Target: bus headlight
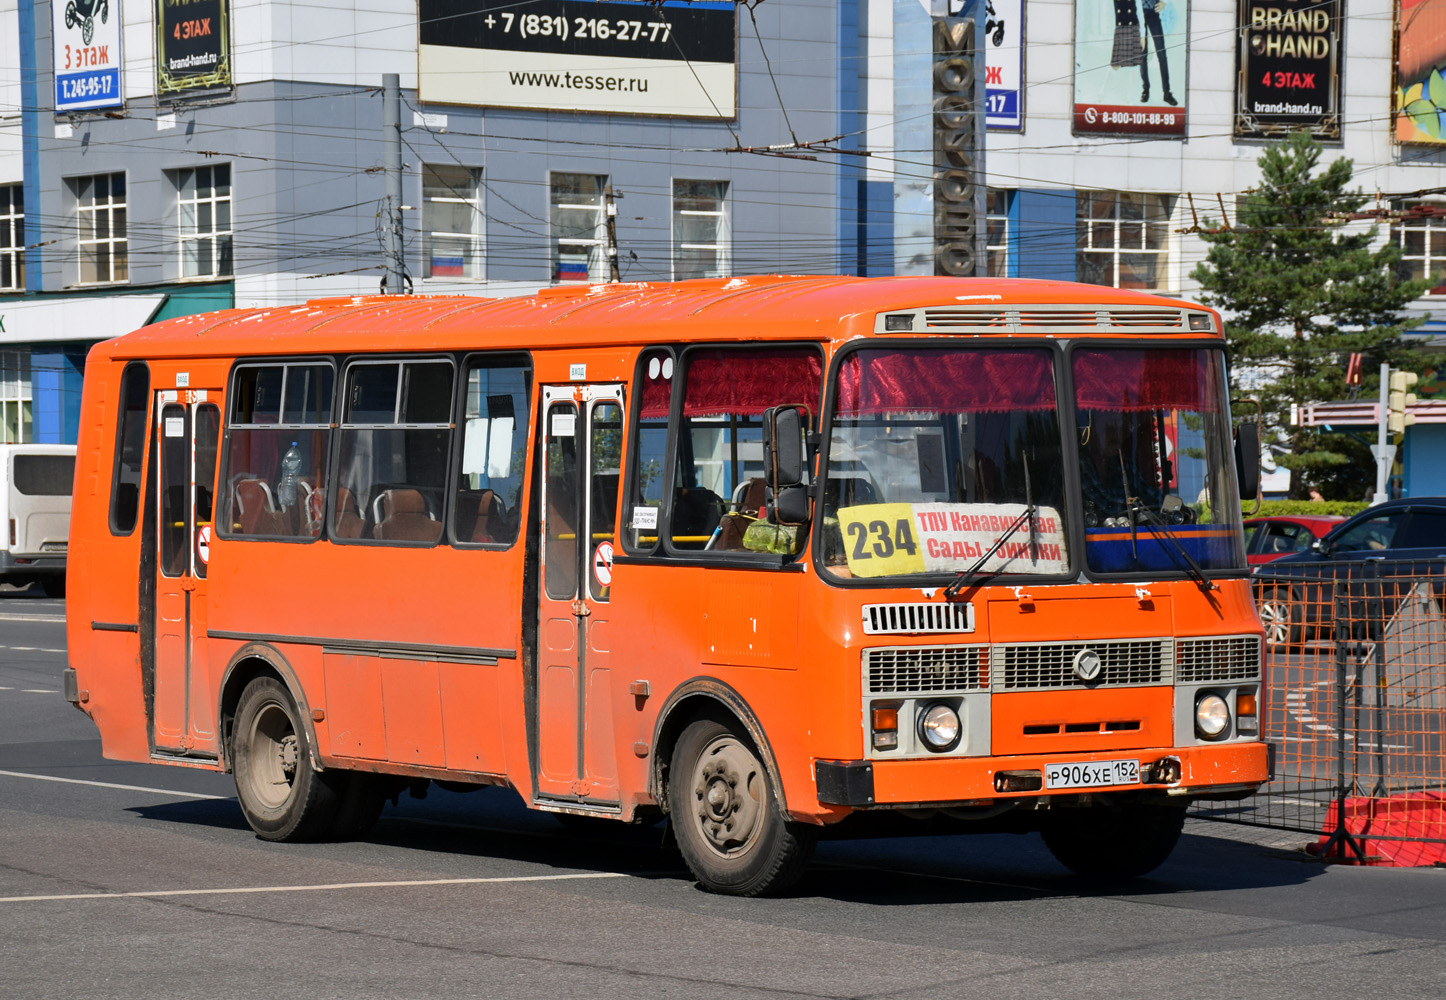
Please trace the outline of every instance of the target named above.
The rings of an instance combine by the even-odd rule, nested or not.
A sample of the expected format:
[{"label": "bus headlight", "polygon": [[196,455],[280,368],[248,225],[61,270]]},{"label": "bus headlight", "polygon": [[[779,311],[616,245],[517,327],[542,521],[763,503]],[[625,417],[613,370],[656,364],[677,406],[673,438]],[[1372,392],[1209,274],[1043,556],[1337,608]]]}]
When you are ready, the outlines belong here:
[{"label": "bus headlight", "polygon": [[1195,726],[1198,736],[1207,739],[1215,739],[1227,730],[1230,722],[1230,714],[1228,706],[1224,699],[1217,694],[1204,692],[1196,701],[1195,710]]},{"label": "bus headlight", "polygon": [[958,714],[955,709],[946,704],[936,702],[925,706],[918,716],[918,732],[921,739],[930,750],[936,752],[946,752],[958,745],[962,732],[962,725]]}]

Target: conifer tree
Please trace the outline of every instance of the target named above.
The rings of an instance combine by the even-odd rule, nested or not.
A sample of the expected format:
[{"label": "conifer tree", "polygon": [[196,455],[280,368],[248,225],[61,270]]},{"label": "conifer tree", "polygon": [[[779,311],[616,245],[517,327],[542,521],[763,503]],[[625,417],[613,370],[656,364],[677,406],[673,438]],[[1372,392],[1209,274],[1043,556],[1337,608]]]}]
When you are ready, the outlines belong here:
[{"label": "conifer tree", "polygon": [[1207,256],[1191,275],[1203,288],[1202,301],[1223,310],[1232,361],[1232,393],[1259,399],[1264,411],[1263,441],[1276,441],[1278,430],[1288,436],[1290,451],[1280,462],[1292,470],[1291,497],[1304,499],[1313,486],[1332,499],[1361,499],[1362,485],[1374,482],[1374,467],[1365,443],[1318,429],[1289,426],[1290,406],[1347,399],[1346,367],[1351,352],[1362,352],[1366,358],[1364,395],[1373,392],[1380,363],[1420,372],[1419,353],[1402,336],[1425,318],[1403,319],[1402,309],[1436,282],[1406,280],[1399,247],[1389,242],[1373,250],[1377,230],[1344,225],[1367,200],[1359,191],[1347,192],[1353,169],[1352,160],[1339,157],[1318,171],[1323,148],[1303,131],[1266,149],[1258,159],[1262,174],[1260,186],[1237,199],[1234,227],[1200,235],[1211,245]]}]

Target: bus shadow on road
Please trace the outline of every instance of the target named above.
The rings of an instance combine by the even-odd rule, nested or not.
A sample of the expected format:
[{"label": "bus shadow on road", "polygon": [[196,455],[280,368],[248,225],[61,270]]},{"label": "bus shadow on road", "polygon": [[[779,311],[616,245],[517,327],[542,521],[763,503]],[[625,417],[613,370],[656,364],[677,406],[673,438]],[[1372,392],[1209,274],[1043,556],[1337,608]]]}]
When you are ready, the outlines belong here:
[{"label": "bus shadow on road", "polygon": [[[1261,889],[1302,884],[1318,876],[1325,867],[1308,856],[1212,836],[1184,835],[1170,860],[1146,877],[1122,880],[1087,879],[1074,875],[1053,859],[1037,835],[996,833],[825,841],[801,881],[786,896],[796,898],[818,897],[866,905],[945,905],[953,903],[1114,896],[1162,896]],[[592,872],[616,872],[639,878],[693,883],[663,823],[625,825],[608,820],[557,816],[527,809],[518,795],[497,788],[464,795],[433,788],[423,801],[403,795],[396,806],[389,804],[371,834],[357,841],[276,846],[281,850],[322,852],[329,858],[365,852],[370,862],[397,863],[378,854],[416,852]],[[253,837],[234,800],[178,802],[131,807],[130,812],[156,822],[199,825]]]}]

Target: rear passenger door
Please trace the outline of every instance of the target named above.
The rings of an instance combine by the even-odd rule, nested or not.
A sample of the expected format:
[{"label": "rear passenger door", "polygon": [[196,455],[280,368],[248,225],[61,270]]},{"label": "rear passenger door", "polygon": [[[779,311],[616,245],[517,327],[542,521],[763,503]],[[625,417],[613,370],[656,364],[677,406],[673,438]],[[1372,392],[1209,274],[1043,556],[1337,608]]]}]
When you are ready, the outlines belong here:
[{"label": "rear passenger door", "polygon": [[155,674],[153,712],[154,744],[157,750],[179,752],[214,751],[217,745],[205,658],[207,621],[206,579],[213,528],[221,390],[185,388],[158,391],[155,405],[156,509]]}]

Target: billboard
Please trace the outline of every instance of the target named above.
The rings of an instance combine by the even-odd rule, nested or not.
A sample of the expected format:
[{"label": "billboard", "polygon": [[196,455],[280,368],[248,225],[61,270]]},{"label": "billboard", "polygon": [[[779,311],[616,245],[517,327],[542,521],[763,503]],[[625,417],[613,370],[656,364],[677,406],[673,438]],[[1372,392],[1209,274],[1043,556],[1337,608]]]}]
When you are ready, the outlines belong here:
[{"label": "billboard", "polygon": [[1075,0],[1074,79],[1073,131],[1077,134],[1101,134],[1181,137],[1185,136],[1189,0]]},{"label": "billboard", "polygon": [[165,103],[229,93],[233,84],[230,59],[229,0],[155,0],[157,37],[156,92],[158,101]]},{"label": "billboard", "polygon": [[1395,137],[1398,142],[1416,144],[1446,144],[1446,58],[1446,0],[1400,0],[1397,7],[1397,47],[1395,55]]},{"label": "billboard", "polygon": [[989,130],[1023,132],[1024,30],[1024,0],[985,0],[986,124]]},{"label": "billboard", "polygon": [[1315,138],[1332,140],[1341,138],[1339,111],[1341,99],[1340,49],[1341,0],[1239,0],[1237,7],[1237,62],[1236,107],[1233,130],[1237,138],[1279,137],[1293,130],[1308,129]]},{"label": "billboard", "polygon": [[535,109],[733,119],[736,115],[737,4],[720,0],[664,0],[659,4],[632,0],[533,0],[521,6],[510,0],[420,0],[419,93],[424,102]]},{"label": "billboard", "polygon": [[55,85],[55,112],[60,113],[89,109],[120,107],[123,103],[121,80],[121,20],[118,0],[112,12],[110,0],[52,0],[52,51]]}]

